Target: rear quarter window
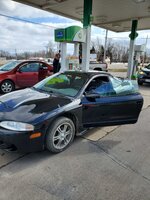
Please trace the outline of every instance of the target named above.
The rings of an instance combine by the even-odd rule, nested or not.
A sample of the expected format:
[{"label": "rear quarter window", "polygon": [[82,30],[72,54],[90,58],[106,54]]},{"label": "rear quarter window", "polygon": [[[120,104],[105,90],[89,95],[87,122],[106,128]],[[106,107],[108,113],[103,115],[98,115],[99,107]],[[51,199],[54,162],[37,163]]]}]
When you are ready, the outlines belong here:
[{"label": "rear quarter window", "polygon": [[111,82],[114,90],[117,96],[126,95],[134,94],[138,93],[139,90],[137,81],[135,80],[130,80],[118,78],[112,77],[110,77]]}]

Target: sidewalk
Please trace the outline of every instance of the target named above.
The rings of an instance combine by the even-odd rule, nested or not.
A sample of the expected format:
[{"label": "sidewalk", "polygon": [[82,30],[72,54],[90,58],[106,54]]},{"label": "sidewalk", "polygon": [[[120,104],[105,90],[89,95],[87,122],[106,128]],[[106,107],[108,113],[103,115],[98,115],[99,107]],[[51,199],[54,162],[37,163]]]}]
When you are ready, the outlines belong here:
[{"label": "sidewalk", "polygon": [[87,133],[84,138],[80,137],[77,138],[70,148],[59,154],[53,155],[46,151],[45,152],[30,154],[24,156],[18,155],[18,158],[11,153],[7,155],[11,160],[11,162],[0,168],[0,200],[48,200],[129,200],[150,200],[150,153],[150,108],[148,107],[150,104],[150,86],[142,86],[140,90],[144,97],[145,103],[137,123],[132,125],[126,125],[115,127],[108,127],[90,130],[94,133]]},{"label": "sidewalk", "polygon": [[46,152],[31,154],[1,169],[0,174],[0,200],[43,200],[106,200],[150,200],[150,147],[149,143],[150,139],[150,125],[149,120],[150,112],[150,108],[142,110],[138,123],[131,125],[120,126],[102,139],[95,142],[86,139],[78,138],[70,148],[60,154],[52,155]]}]

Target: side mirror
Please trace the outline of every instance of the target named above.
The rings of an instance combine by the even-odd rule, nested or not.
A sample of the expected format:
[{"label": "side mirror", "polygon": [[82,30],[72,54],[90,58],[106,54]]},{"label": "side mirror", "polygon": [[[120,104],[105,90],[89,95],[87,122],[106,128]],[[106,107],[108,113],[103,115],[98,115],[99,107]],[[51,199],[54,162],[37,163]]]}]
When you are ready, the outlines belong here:
[{"label": "side mirror", "polygon": [[48,70],[48,67],[46,66],[42,66],[41,65],[40,70]]},{"label": "side mirror", "polygon": [[99,98],[100,98],[100,94],[96,93],[85,93],[85,97],[88,98],[94,99]]}]

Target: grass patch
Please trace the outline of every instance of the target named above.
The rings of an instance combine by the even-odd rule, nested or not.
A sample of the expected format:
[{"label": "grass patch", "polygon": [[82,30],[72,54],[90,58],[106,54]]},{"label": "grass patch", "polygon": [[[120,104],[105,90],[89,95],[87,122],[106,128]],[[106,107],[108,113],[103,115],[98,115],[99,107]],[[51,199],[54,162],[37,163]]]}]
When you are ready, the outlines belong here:
[{"label": "grass patch", "polygon": [[108,69],[109,72],[127,72],[127,69]]}]

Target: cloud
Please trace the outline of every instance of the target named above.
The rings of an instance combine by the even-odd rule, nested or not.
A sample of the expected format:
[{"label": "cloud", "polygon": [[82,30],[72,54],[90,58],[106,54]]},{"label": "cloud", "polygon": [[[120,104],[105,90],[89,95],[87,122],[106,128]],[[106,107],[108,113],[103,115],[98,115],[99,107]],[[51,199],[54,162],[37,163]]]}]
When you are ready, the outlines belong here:
[{"label": "cloud", "polygon": [[[0,0],[0,14],[18,17],[27,20],[45,24],[52,27],[49,27],[27,23],[0,16],[0,27],[2,27],[0,30],[0,49],[4,49],[14,53],[16,48],[18,52],[27,51],[46,49],[46,45],[47,45],[49,41],[53,42],[55,51],[56,49],[56,45],[54,41],[54,31],[55,27],[62,28],[74,25],[82,26],[81,22],[80,22],[63,17],[38,9],[9,0]],[[92,26],[92,30],[91,35],[92,40],[96,40],[98,36],[104,44],[105,34],[105,30],[94,26]],[[116,33],[109,31],[108,38],[114,38],[113,41],[118,40],[120,41],[119,38],[123,39],[125,44],[126,42],[128,39],[129,32],[127,33]],[[139,37],[146,38],[148,34],[150,39],[150,31],[139,31]],[[68,45],[68,51],[69,53],[73,51],[72,45]],[[136,40],[143,42],[146,40]]]},{"label": "cloud", "polygon": [[16,7],[16,3],[10,0],[1,0],[0,5],[0,12],[9,12],[14,11]]},{"label": "cloud", "polygon": [[[38,23],[38,19],[41,23],[52,27],[48,27],[34,24],[30,23],[25,23],[21,21],[15,20],[5,17],[0,16],[0,26],[4,28],[0,28],[0,40],[1,44],[0,48],[8,51],[13,52],[15,48],[16,50],[20,52],[25,51],[23,50],[30,51],[43,49],[47,48],[45,46],[47,45],[49,41],[53,42],[54,43],[54,27],[60,28],[69,26],[74,25],[79,23],[69,19],[49,13],[38,9],[34,8],[21,4],[8,0],[1,0],[0,3],[0,14],[1,14],[18,17],[24,19],[30,20]],[[54,44],[54,49],[55,47],[56,49],[56,44]],[[45,19],[47,19],[46,21],[45,23]]]}]

